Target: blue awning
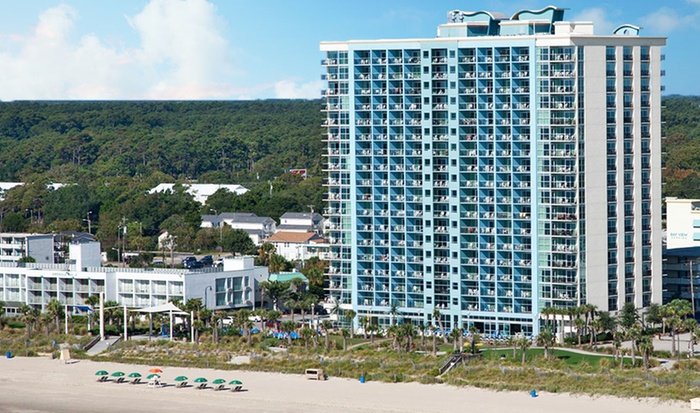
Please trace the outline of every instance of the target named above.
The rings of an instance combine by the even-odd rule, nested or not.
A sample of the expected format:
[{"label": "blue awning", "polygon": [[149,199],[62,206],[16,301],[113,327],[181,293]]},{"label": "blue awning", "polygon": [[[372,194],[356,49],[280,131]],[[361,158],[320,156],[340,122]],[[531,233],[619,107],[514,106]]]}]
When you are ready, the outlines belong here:
[{"label": "blue awning", "polygon": [[90,306],[84,305],[76,305],[78,306],[74,306],[74,309],[87,312],[94,312],[94,308],[93,310]]}]

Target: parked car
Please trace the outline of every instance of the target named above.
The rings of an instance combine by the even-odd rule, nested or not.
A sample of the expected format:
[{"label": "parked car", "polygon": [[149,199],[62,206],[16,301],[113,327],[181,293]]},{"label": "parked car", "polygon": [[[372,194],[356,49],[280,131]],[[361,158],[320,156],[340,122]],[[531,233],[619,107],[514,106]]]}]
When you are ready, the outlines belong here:
[{"label": "parked car", "polygon": [[188,261],[184,266],[185,268],[190,269],[200,269],[204,267],[204,265],[199,261]]},{"label": "parked car", "polygon": [[190,264],[197,261],[195,257],[193,256],[189,256],[182,259],[182,266],[186,268],[189,268],[188,265],[192,265]]},{"label": "parked car", "polygon": [[223,261],[224,261],[223,257],[221,258],[219,258],[213,262],[213,266],[218,267],[222,267],[223,265]]},{"label": "parked car", "polygon": [[209,267],[212,266],[214,262],[212,257],[211,255],[207,255],[203,257],[198,261],[201,262],[205,267]]}]

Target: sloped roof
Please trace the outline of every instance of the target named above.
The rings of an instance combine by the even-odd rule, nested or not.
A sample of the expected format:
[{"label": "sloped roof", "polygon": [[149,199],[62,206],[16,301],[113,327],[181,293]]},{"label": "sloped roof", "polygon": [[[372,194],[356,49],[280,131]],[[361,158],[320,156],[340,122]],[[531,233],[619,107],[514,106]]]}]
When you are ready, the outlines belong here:
[{"label": "sloped roof", "polygon": [[274,221],[271,217],[259,217],[253,213],[221,213],[218,217],[222,220],[230,220],[234,222],[260,223]]},{"label": "sloped roof", "polygon": [[273,273],[269,275],[269,280],[272,281],[288,282],[296,278],[301,278],[304,282],[309,280],[300,272],[281,272],[279,273]]},{"label": "sloped roof", "polygon": [[278,231],[269,238],[267,242],[280,242],[301,243],[305,243],[313,241],[317,238],[321,238],[317,233],[313,232],[302,232],[282,231]]}]

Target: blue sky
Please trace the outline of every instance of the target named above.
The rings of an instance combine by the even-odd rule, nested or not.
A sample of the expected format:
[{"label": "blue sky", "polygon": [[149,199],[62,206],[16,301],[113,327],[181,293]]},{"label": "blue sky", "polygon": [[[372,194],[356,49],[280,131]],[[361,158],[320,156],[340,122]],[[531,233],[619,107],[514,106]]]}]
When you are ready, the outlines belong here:
[{"label": "blue sky", "polygon": [[49,99],[220,99],[317,98],[322,87],[319,42],[326,40],[435,37],[437,25],[444,23],[449,9],[501,11],[509,16],[521,9],[539,9],[551,4],[567,9],[565,20],[595,21],[597,34],[607,34],[624,22],[644,26],[643,35],[668,37],[664,63],[666,94],[700,95],[700,84],[692,74],[700,64],[697,44],[700,39],[700,0],[566,0],[482,1],[368,0],[339,1],[143,0],[0,0],[0,100]]}]

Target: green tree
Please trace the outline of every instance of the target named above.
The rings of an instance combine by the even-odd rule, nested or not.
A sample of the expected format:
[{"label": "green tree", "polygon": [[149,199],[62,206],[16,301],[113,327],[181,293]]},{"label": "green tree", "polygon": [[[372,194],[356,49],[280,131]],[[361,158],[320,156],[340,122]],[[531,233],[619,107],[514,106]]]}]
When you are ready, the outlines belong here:
[{"label": "green tree", "polygon": [[518,346],[521,350],[522,354],[521,364],[524,365],[525,363],[527,350],[529,349],[531,345],[531,341],[527,338],[526,337],[522,337],[518,339]]},{"label": "green tree", "polygon": [[281,324],[280,328],[282,332],[286,333],[288,344],[290,347],[292,344],[291,333],[295,331],[296,329],[296,323],[293,321],[283,321]]},{"label": "green tree", "polygon": [[443,339],[443,343],[446,344],[448,343],[448,339],[444,327],[442,323],[442,315],[438,308],[434,308],[432,315],[434,319],[439,327],[440,331],[440,333]]},{"label": "green tree", "polygon": [[274,310],[278,310],[279,302],[289,297],[290,291],[290,286],[289,282],[275,281],[264,281],[259,284],[265,296],[271,300],[272,300]]},{"label": "green tree", "polygon": [[55,323],[56,329],[57,334],[60,334],[61,329],[60,328],[60,324],[61,318],[64,314],[64,306],[61,302],[56,299],[51,299],[48,303],[46,307],[46,311],[50,314]]},{"label": "green tree", "polygon": [[548,328],[544,328],[546,329],[540,331],[537,337],[537,345],[544,347],[544,357],[549,359],[549,348],[554,345],[555,337],[553,333]]},{"label": "green tree", "polygon": [[222,232],[222,236],[221,247],[223,251],[227,251],[236,254],[249,255],[255,252],[256,249],[254,244],[248,233],[241,229],[232,229],[225,227]]},{"label": "green tree", "polygon": [[32,332],[36,324],[39,319],[40,313],[38,309],[29,306],[23,303],[18,310],[22,316],[22,321],[24,322],[26,331],[27,339],[28,340],[31,338]]},{"label": "green tree", "polygon": [[349,329],[345,328],[342,328],[341,331],[341,335],[343,339],[343,351],[347,351],[347,340],[350,335],[350,333]]},{"label": "green tree", "polygon": [[310,339],[314,336],[315,332],[311,328],[307,327],[302,327],[299,333],[300,336],[304,341],[305,350],[309,351],[308,350],[308,344]]},{"label": "green tree", "polygon": [[344,317],[349,326],[350,335],[351,339],[354,339],[354,320],[357,315],[357,314],[354,310],[350,309],[349,309],[344,312]]}]

